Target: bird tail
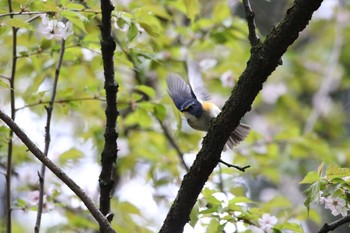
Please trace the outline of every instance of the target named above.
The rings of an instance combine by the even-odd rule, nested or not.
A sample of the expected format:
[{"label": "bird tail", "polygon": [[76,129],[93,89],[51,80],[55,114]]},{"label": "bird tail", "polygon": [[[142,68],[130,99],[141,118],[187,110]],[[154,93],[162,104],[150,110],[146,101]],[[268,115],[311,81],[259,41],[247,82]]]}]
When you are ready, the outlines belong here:
[{"label": "bird tail", "polygon": [[226,146],[227,147],[231,149],[246,138],[249,133],[250,129],[250,128],[248,125],[240,123],[236,128],[231,134],[226,144],[225,148],[226,150]]}]

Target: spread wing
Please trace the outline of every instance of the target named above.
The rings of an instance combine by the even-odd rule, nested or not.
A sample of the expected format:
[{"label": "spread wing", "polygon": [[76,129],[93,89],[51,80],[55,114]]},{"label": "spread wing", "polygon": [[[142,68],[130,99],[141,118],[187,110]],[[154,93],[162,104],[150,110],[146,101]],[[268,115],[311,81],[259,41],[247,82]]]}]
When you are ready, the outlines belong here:
[{"label": "spread wing", "polygon": [[198,100],[205,101],[210,99],[210,96],[206,88],[205,87],[200,71],[200,68],[198,64],[193,60],[189,58],[187,60],[187,68],[189,81],[192,89],[194,93],[198,98]]},{"label": "spread wing", "polygon": [[174,102],[174,103],[179,110],[181,110],[182,105],[187,101],[196,98],[189,85],[182,79],[180,75],[176,74],[170,74],[167,79],[168,91],[169,95],[170,95]]}]

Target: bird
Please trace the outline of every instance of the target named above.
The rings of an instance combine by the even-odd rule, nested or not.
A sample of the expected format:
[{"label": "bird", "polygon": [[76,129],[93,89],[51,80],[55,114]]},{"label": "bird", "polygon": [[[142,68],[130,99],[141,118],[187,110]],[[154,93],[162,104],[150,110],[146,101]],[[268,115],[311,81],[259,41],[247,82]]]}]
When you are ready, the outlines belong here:
[{"label": "bird", "polygon": [[[200,74],[193,72],[189,68],[189,75],[190,85],[186,82],[185,82],[181,76],[175,73],[169,74],[167,80],[168,92],[178,110],[183,113],[189,126],[196,130],[203,131],[208,131],[211,120],[217,116],[221,112],[220,108],[210,101],[210,96],[206,90]],[[231,134],[224,148],[225,151],[227,147],[231,149],[246,138],[251,128],[247,124],[240,123]]]}]

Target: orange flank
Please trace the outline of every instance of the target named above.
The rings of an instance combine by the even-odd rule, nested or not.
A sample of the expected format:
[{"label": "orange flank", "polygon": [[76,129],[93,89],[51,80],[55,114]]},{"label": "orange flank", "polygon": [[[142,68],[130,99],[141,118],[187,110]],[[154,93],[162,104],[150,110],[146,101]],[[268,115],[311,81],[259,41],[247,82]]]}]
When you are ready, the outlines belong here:
[{"label": "orange flank", "polygon": [[208,113],[210,113],[211,116],[215,117],[219,114],[221,110],[214,104],[212,102],[206,101],[202,101],[204,102],[201,102],[203,110]]},{"label": "orange flank", "polygon": [[202,102],[202,106],[204,110],[205,111],[210,112],[211,110],[215,105],[212,103],[208,101],[204,101]]}]

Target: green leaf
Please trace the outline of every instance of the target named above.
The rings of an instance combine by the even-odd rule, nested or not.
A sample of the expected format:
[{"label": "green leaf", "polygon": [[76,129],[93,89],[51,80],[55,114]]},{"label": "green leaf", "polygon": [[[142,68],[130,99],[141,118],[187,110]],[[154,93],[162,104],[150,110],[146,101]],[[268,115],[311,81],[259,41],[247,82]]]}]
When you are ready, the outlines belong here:
[{"label": "green leaf", "polygon": [[85,6],[82,5],[77,3],[69,3],[64,6],[68,9],[78,10],[82,10],[85,9]]},{"label": "green leaf", "polygon": [[84,16],[78,12],[75,12],[66,10],[61,12],[61,15],[66,18],[70,21],[73,22],[71,23],[85,33],[87,33],[84,23],[89,23],[89,20]]},{"label": "green leaf", "polygon": [[128,115],[125,120],[125,125],[130,126],[139,125],[142,127],[147,128],[152,126],[153,124],[152,118],[150,116],[147,111],[141,108],[137,108],[136,110]]},{"label": "green leaf", "polygon": [[316,182],[320,180],[320,178],[317,172],[316,171],[312,171],[310,172],[306,175],[302,181],[300,181],[300,184],[308,184]]},{"label": "green leaf", "polygon": [[154,113],[157,118],[161,121],[164,121],[166,117],[166,109],[163,104],[157,104],[155,105],[154,106]]},{"label": "green leaf", "polygon": [[187,17],[192,21],[193,21],[195,17],[199,14],[200,9],[200,5],[198,0],[183,0],[184,4],[186,8],[187,13]]},{"label": "green leaf", "polygon": [[135,90],[137,90],[143,93],[144,94],[146,94],[149,98],[153,98],[155,95],[156,94],[154,89],[148,86],[144,85],[137,85],[135,88]]},{"label": "green leaf", "polygon": [[83,154],[80,150],[73,148],[61,154],[59,158],[59,162],[62,164],[64,164],[69,161],[75,161],[79,159],[83,156]]},{"label": "green leaf", "polygon": [[155,37],[159,37],[162,33],[162,27],[158,19],[151,15],[142,15],[142,17],[138,19],[138,22],[140,25],[150,36]]},{"label": "green leaf", "polygon": [[17,200],[16,198],[15,205],[16,207],[22,209],[24,209],[28,207],[28,205],[26,201],[22,199],[18,198]]},{"label": "green leaf", "polygon": [[5,88],[9,89],[10,87],[9,83],[8,83],[4,81],[0,78],[0,88]]},{"label": "green leaf", "polygon": [[30,30],[33,30],[33,26],[27,22],[19,18],[11,18],[13,19],[9,19],[5,21],[6,24],[12,27],[18,28],[22,28]]},{"label": "green leaf", "polygon": [[202,215],[217,213],[218,211],[218,206],[216,205],[215,207],[211,207],[200,211],[199,213]]},{"label": "green leaf", "polygon": [[134,214],[139,215],[141,213],[139,209],[136,206],[129,202],[125,201],[119,203],[119,207],[125,211],[126,212],[130,214]]},{"label": "green leaf", "polygon": [[212,196],[208,196],[205,198],[208,203],[215,206],[221,205],[222,201],[218,200],[215,196],[211,195]]},{"label": "green leaf", "polygon": [[322,162],[319,166],[317,170],[317,173],[320,177],[324,168],[324,162]]},{"label": "green leaf", "polygon": [[316,200],[318,200],[320,193],[320,182],[314,182],[306,191],[306,193],[307,197],[304,203],[309,213],[310,208],[310,204]]},{"label": "green leaf", "polygon": [[127,21],[126,19],[122,17],[118,17],[116,22],[117,22],[118,27],[121,29],[123,29],[125,25],[126,25],[130,24],[128,23],[130,20]]},{"label": "green leaf", "polygon": [[229,18],[231,14],[230,8],[228,6],[226,1],[219,1],[221,2],[217,2],[214,7],[212,19],[216,21],[214,22],[220,22],[227,18]]},{"label": "green leaf", "polygon": [[58,12],[60,10],[58,6],[53,2],[49,1],[43,2],[45,1],[32,1],[32,3],[30,5],[30,9],[34,11],[52,12]]},{"label": "green leaf", "polygon": [[204,188],[202,191],[203,196],[206,198],[210,196],[215,193],[215,191],[211,189],[207,188]]},{"label": "green leaf", "polygon": [[212,233],[223,232],[223,227],[224,229],[225,224],[223,224],[221,225],[218,219],[214,218],[212,218],[207,228],[207,229],[206,233]]},{"label": "green leaf", "polygon": [[242,196],[238,197],[235,197],[229,201],[229,205],[233,204],[242,203],[252,203],[252,199],[251,201],[249,198]]},{"label": "green leaf", "polygon": [[198,221],[199,217],[199,209],[198,205],[195,205],[192,210],[190,214],[190,220],[189,224],[193,227],[195,226]]},{"label": "green leaf", "polygon": [[129,42],[133,41],[136,36],[138,35],[138,31],[137,27],[134,22],[131,22],[131,23],[128,29],[127,34],[128,42]]},{"label": "green leaf", "polygon": [[[7,33],[10,28],[11,27],[8,27],[0,26],[0,36],[1,36]],[[0,229],[1,231],[1,227]]]},{"label": "green leaf", "polygon": [[150,102],[141,102],[136,105],[139,107],[139,108],[144,110],[148,112],[153,112],[154,108],[154,104]]},{"label": "green leaf", "polygon": [[336,165],[332,164],[327,168],[326,172],[326,176],[331,179],[334,178],[341,178],[345,177],[350,176],[350,168],[342,168]]},{"label": "green leaf", "polygon": [[288,223],[284,223],[281,228],[284,230],[288,230],[295,233],[302,233],[304,232],[300,224],[287,222]]}]

